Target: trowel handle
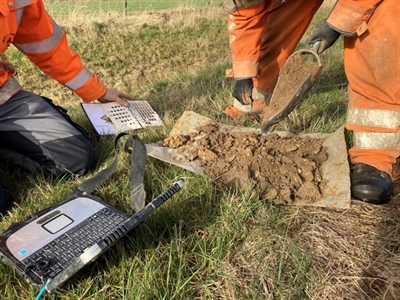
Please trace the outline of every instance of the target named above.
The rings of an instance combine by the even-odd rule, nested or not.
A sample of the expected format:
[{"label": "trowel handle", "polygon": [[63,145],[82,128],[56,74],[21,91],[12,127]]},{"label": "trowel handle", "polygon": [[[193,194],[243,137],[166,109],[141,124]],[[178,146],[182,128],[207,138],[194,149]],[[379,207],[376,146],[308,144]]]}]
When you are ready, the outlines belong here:
[{"label": "trowel handle", "polygon": [[[311,49],[303,49],[296,51],[293,55],[297,53],[304,54],[310,54],[314,56],[316,58],[318,65],[319,68],[322,68],[322,62],[320,57],[316,51],[316,50],[309,48]],[[317,43],[320,43],[319,40]],[[316,43],[312,44],[315,45]]]}]

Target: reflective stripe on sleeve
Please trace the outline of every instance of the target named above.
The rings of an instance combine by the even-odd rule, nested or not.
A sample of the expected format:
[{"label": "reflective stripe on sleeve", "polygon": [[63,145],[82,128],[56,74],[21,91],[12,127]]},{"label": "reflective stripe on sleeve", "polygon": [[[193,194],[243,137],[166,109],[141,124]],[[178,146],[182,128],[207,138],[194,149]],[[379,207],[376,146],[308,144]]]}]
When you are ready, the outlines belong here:
[{"label": "reflective stripe on sleeve", "polygon": [[92,74],[87,68],[84,68],[73,78],[65,84],[65,86],[72,90],[75,90],[81,87],[91,78]]},{"label": "reflective stripe on sleeve", "polygon": [[[238,10],[247,8],[259,5],[265,0],[244,0],[240,1],[228,0],[224,0],[224,5],[226,9],[230,12],[236,11]],[[284,2],[286,1],[280,0],[274,0],[274,2]]]},{"label": "reflective stripe on sleeve", "polygon": [[14,95],[23,88],[21,86],[15,78],[11,77],[0,87],[0,105],[4,104],[7,101]]},{"label": "reflective stripe on sleeve", "polygon": [[25,43],[21,44],[14,44],[15,46],[25,54],[38,54],[45,53],[53,49],[59,42],[62,36],[62,30],[53,20],[53,25],[54,31],[52,35],[48,38],[41,41]]},{"label": "reflective stripe on sleeve", "polygon": [[15,12],[17,22],[17,26],[19,27],[22,17],[24,10],[25,9],[17,9]]},{"label": "reflective stripe on sleeve", "polygon": [[353,134],[354,147],[360,149],[383,149],[400,148],[400,132],[394,133],[379,133],[363,132],[359,132]]},{"label": "reflective stripe on sleeve", "polygon": [[20,9],[21,8],[32,4],[32,1],[30,0],[15,0],[15,5],[16,9]]},{"label": "reflective stripe on sleeve", "polygon": [[[234,41],[235,41],[236,37],[233,33],[233,30],[236,25],[233,21],[232,22],[229,26],[228,30],[231,35],[230,44]],[[231,14],[229,18],[233,19],[233,17]]]},{"label": "reflective stripe on sleeve", "polygon": [[349,108],[347,115],[347,123],[362,126],[376,127],[392,129],[397,129],[400,125],[400,111],[368,109],[356,108]]}]

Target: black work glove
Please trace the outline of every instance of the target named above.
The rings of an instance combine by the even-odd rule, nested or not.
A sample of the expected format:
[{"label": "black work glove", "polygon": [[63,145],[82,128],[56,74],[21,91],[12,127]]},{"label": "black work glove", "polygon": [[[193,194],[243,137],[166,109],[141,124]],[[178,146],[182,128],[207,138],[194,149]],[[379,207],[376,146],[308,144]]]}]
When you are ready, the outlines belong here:
[{"label": "black work glove", "polygon": [[243,79],[236,79],[236,83],[234,89],[232,93],[232,96],[237,99],[240,103],[244,105],[248,105],[251,104],[253,85],[253,83],[252,78],[247,78]]},{"label": "black work glove", "polygon": [[[312,47],[310,48],[314,48],[314,45],[317,45],[316,49],[313,49],[319,54],[326,50],[328,48],[332,46],[340,36],[340,33],[332,29],[328,24],[325,18],[317,25],[316,29],[311,36],[305,41]],[[318,45],[317,42],[321,42]]]}]

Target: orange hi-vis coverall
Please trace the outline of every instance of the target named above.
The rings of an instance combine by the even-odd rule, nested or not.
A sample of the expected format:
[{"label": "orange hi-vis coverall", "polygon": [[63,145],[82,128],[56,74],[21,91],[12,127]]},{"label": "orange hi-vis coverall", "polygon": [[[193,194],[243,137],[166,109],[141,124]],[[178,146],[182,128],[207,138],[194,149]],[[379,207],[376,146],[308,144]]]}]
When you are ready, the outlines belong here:
[{"label": "orange hi-vis coverall", "polygon": [[[354,145],[349,151],[349,158],[352,163],[365,163],[389,174],[394,179],[400,177],[400,168],[394,168],[395,160],[400,157],[400,10],[400,0],[338,0],[327,21],[344,36],[344,60],[345,70],[349,83],[349,104],[346,128],[354,132]],[[225,5],[229,12],[228,30],[234,68],[227,70],[227,76],[237,78],[254,78],[253,99],[269,101],[278,77],[280,68],[294,51],[316,11],[322,5],[322,0],[241,0],[236,1],[224,0]]]},{"label": "orange hi-vis coverall", "polygon": [[349,101],[346,128],[353,131],[354,137],[354,145],[349,151],[349,158],[352,163],[365,163],[389,174],[394,179],[400,178],[400,169],[394,165],[400,156],[400,1],[394,0],[361,0],[355,1],[339,0],[326,21],[344,35],[344,58],[345,70],[349,83],[348,91],[349,95]]},{"label": "orange hi-vis coverall", "polygon": [[[85,101],[90,102],[103,96],[106,92],[106,88],[99,79],[96,74],[91,73],[83,64],[76,52],[71,49],[67,43],[66,35],[63,31],[52,19],[47,13],[45,9],[42,1],[32,0],[10,0],[0,2],[0,55],[4,53],[8,48],[12,44],[23,53],[46,74],[57,81],[70,89]],[[0,61],[0,105],[2,104],[22,89],[13,76],[16,72],[14,67],[9,61]]]},{"label": "orange hi-vis coverall", "polygon": [[242,78],[253,77],[254,88],[253,93],[253,99],[269,101],[275,86],[281,68],[289,56],[293,53],[308,27],[315,13],[323,2],[323,0],[242,0],[235,1],[230,0],[224,0],[225,6],[229,12],[228,25],[229,40],[232,53],[233,64],[232,68],[226,71],[227,77]]}]

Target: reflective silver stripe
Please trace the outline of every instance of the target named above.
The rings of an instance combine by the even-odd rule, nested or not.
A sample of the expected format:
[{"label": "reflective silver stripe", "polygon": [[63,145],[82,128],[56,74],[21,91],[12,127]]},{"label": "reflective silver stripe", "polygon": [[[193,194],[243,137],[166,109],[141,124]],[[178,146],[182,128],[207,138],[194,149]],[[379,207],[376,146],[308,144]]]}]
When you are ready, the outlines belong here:
[{"label": "reflective silver stripe", "polygon": [[400,111],[383,110],[356,108],[349,108],[347,115],[347,123],[352,124],[364,126],[371,126],[383,128],[396,129],[400,126]]},{"label": "reflective silver stripe", "polygon": [[12,77],[10,77],[0,88],[0,105],[4,104],[7,100],[8,100],[15,94],[22,89],[22,88],[18,82],[17,80]]},{"label": "reflective silver stripe", "polygon": [[[239,1],[229,0],[224,0],[224,5],[226,9],[230,12],[231,12],[245,8],[256,6],[262,3],[263,3],[264,0],[243,0]],[[279,1],[281,0],[277,0]]]},{"label": "reflective silver stripe", "polygon": [[381,149],[400,148],[400,132],[394,133],[380,133],[362,132],[360,133],[354,133],[353,137],[354,143],[354,147],[360,149]]},{"label": "reflective silver stripe", "polygon": [[[236,25],[233,21],[232,22],[229,27],[228,29],[230,34],[231,34],[231,38],[230,43],[232,43],[236,38],[237,37],[233,34],[233,30]],[[231,15],[228,17],[232,20],[234,19],[232,15]]]},{"label": "reflective silver stripe", "polygon": [[15,11],[17,22],[17,26],[19,27],[21,20],[24,9],[19,9]]},{"label": "reflective silver stripe", "polygon": [[32,4],[32,1],[30,0],[15,0],[15,3],[16,9],[19,9],[23,7],[28,6]]},{"label": "reflective silver stripe", "polygon": [[91,78],[92,74],[87,68],[84,68],[72,79],[65,84],[65,86],[72,90],[75,90],[81,87]]},{"label": "reflective silver stripe", "polygon": [[[238,1],[228,0],[224,0],[224,5],[226,9],[230,12],[231,12],[245,8],[253,7],[263,3],[264,0],[244,0]],[[270,6],[269,11],[271,11],[275,9],[288,1],[289,0],[273,0]]]},{"label": "reflective silver stripe", "polygon": [[62,30],[53,20],[53,25],[54,31],[52,35],[48,38],[44,40],[40,41],[20,44],[13,44],[21,51],[26,54],[38,54],[47,52],[54,48],[59,42],[61,38],[62,34]]}]

